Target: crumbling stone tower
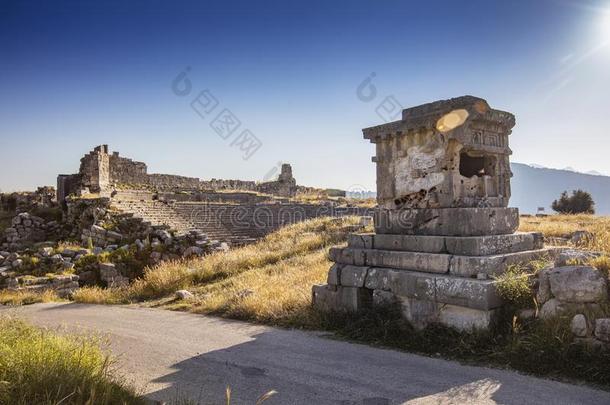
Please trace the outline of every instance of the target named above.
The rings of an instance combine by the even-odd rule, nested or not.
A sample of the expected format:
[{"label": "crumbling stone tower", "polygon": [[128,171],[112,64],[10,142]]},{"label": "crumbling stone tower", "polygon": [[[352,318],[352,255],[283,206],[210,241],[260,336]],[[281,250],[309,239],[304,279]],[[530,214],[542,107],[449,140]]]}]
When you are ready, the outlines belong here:
[{"label": "crumbling stone tower", "polygon": [[495,276],[505,271],[508,266],[556,254],[556,249],[543,249],[541,234],[534,233],[515,233],[519,223],[518,209],[507,207],[510,195],[510,173],[508,138],[515,123],[514,116],[507,112],[491,109],[485,100],[470,95],[405,109],[401,120],[362,130],[365,138],[376,144],[377,190],[378,207],[374,215],[375,234],[351,234],[346,248],[331,249],[330,256],[334,263],[329,272],[327,285],[313,287],[313,304],[323,309],[356,311],[365,307],[391,303],[399,303],[405,318],[419,329],[435,322],[465,330],[489,327],[497,317],[502,301],[496,290]]}]

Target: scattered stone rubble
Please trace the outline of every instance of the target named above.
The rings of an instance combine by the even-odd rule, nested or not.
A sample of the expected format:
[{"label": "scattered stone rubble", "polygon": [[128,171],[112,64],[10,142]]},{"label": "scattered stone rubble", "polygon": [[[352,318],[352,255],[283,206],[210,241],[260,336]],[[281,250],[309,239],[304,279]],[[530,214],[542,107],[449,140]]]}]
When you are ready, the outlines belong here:
[{"label": "scattered stone rubble", "polygon": [[362,130],[365,138],[376,144],[377,184],[378,208],[374,215],[375,234],[355,234],[350,237],[346,248],[331,249],[330,258],[334,263],[329,272],[327,284],[313,287],[313,304],[320,309],[352,311],[396,302],[401,306],[403,315],[415,328],[423,328],[432,323],[438,323],[461,330],[488,329],[494,324],[504,303],[497,292],[495,278],[510,266],[557,255],[561,250],[557,248],[543,248],[542,235],[535,233],[515,233],[519,223],[517,208],[507,208],[510,192],[510,178],[508,137],[515,122],[512,114],[491,109],[485,100],[469,96],[440,101],[404,110],[402,120]]},{"label": "scattered stone rubble", "polygon": [[[0,289],[5,288],[15,290],[27,290],[31,291],[54,290],[59,296],[64,297],[68,296],[79,288],[79,276],[74,274],[65,274],[72,272],[74,268],[74,262],[84,255],[89,253],[85,248],[78,251],[67,249],[60,253],[54,254],[55,248],[48,247],[42,247],[35,253],[28,254],[27,256],[14,252],[0,252]],[[36,277],[29,274],[24,274],[22,270],[33,259],[39,260],[37,266],[44,266],[52,273],[49,275]]]},{"label": "scattered stone rubble", "polygon": [[12,226],[4,230],[5,242],[1,245],[3,249],[12,250],[16,250],[28,243],[45,241],[51,237],[56,235],[60,228],[60,224],[56,221],[45,222],[43,218],[31,215],[28,212],[19,214],[12,219]]},{"label": "scattered stone rubble", "polygon": [[539,316],[542,320],[565,314],[575,314],[571,321],[571,329],[577,341],[595,346],[604,344],[610,346],[610,313],[608,313],[609,283],[608,276],[601,271],[585,264],[593,257],[599,256],[599,253],[574,250],[570,250],[562,253],[555,261],[554,266],[541,270],[538,275],[538,288],[536,296],[537,303],[541,307]]}]

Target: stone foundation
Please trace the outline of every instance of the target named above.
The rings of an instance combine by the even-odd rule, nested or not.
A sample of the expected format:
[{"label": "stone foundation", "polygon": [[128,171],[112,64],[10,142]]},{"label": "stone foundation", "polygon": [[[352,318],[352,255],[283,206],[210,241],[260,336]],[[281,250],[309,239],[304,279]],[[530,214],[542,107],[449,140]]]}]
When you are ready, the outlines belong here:
[{"label": "stone foundation", "polygon": [[491,327],[503,303],[496,290],[495,276],[501,274],[512,264],[526,263],[538,259],[552,259],[561,252],[562,248],[543,248],[541,235],[537,233],[519,233],[503,235],[471,237],[402,235],[384,234],[351,234],[346,248],[331,248],[330,259],[335,263],[330,269],[326,285],[315,287],[313,291],[313,304],[321,309],[354,311],[395,302],[401,305],[403,315],[416,327],[422,328],[431,323],[436,322],[462,330]]}]

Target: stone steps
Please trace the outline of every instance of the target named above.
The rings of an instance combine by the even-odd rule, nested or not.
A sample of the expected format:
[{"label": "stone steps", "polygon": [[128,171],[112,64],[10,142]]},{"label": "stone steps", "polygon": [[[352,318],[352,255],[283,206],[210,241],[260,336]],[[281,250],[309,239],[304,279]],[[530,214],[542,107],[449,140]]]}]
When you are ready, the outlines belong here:
[{"label": "stone steps", "polygon": [[464,256],[439,253],[428,253],[405,251],[396,251],[376,249],[359,249],[348,247],[346,248],[331,248],[329,254],[330,260],[336,263],[359,266],[382,267],[423,272],[443,274],[447,273],[458,276],[467,277],[479,277],[483,274],[485,278],[501,274],[510,266],[546,258],[553,259],[564,249],[553,247],[526,251],[484,256]]},{"label": "stone steps", "polygon": [[206,233],[210,239],[230,242],[235,245],[241,245],[251,243],[267,233],[250,226],[240,227],[232,224],[233,218],[229,215],[222,214],[214,216],[209,220],[202,220],[197,217],[197,211],[209,208],[208,203],[183,203],[179,202],[167,203],[156,201],[130,201],[118,201],[114,204],[117,209],[142,219],[154,225],[164,225],[174,229],[179,233],[185,233],[192,230],[200,230]]},{"label": "stone steps", "polygon": [[352,248],[377,249],[386,250],[407,251],[429,253],[444,253],[467,256],[480,256],[509,253],[539,249],[543,248],[543,237],[541,233],[529,232],[531,233],[519,233],[503,235],[461,237],[451,236],[402,235],[394,234],[351,234],[348,240],[348,246]]},{"label": "stone steps", "polygon": [[480,310],[488,310],[497,308],[502,305],[502,300],[497,292],[495,280],[480,280],[448,275],[436,275],[422,272],[395,270],[397,269],[358,266],[335,264],[329,272],[328,285],[335,286],[366,288],[372,290],[386,291],[398,296],[455,305]]}]

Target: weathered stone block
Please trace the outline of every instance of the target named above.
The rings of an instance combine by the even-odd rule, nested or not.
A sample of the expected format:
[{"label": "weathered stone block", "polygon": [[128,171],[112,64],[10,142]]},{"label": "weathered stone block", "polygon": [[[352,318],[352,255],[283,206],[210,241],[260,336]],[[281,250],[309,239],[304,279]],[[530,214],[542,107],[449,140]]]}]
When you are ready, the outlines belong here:
[{"label": "weathered stone block", "polygon": [[330,269],[327,278],[327,284],[330,285],[338,285],[340,282],[340,274],[341,268],[344,266],[336,264],[333,264]]},{"label": "weathered stone block", "polygon": [[435,287],[435,298],[438,302],[466,307],[474,309],[487,310],[497,308],[501,306],[503,301],[497,292],[496,286],[496,282],[492,280],[482,280],[453,277],[436,277]]},{"label": "weathered stone block", "polygon": [[559,300],[552,298],[544,303],[540,311],[539,315],[541,319],[548,319],[558,315],[563,309]]},{"label": "weathered stone block", "polygon": [[538,273],[538,290],[536,295],[536,299],[539,305],[545,304],[548,300],[552,298],[549,279],[549,274],[551,269],[545,268]]},{"label": "weathered stone block", "polygon": [[491,275],[497,275],[503,273],[510,265],[521,264],[525,264],[534,260],[546,258],[551,258],[561,252],[561,248],[556,248],[551,247],[537,250],[511,253],[487,256],[452,256],[449,272],[452,274],[467,277],[475,276],[480,273]]},{"label": "weathered stone block", "polygon": [[421,330],[430,324],[438,321],[438,306],[435,302],[406,297],[398,297],[401,305],[402,315],[416,330]]},{"label": "weathered stone block", "polygon": [[592,302],[603,302],[607,300],[608,296],[606,279],[600,271],[592,267],[582,266],[567,266],[553,269],[549,274],[549,279],[551,291],[554,297],[563,302],[581,303]]},{"label": "weathered stone block", "polygon": [[466,237],[445,237],[446,250],[451,254],[469,256],[483,256],[509,253],[541,249],[543,246],[543,238],[541,233],[517,233],[513,234]]},{"label": "weathered stone block", "polygon": [[374,235],[374,248],[383,250],[406,251],[432,253],[446,253],[444,237],[419,235],[403,235],[381,234]]},{"label": "weathered stone block", "polygon": [[390,290],[391,283],[392,279],[392,274],[397,271],[386,268],[373,268],[375,267],[369,269],[365,283],[365,287],[368,289],[377,290]]},{"label": "weathered stone block", "polygon": [[428,253],[445,253],[468,256],[483,256],[541,249],[543,245],[543,238],[541,233],[519,233],[504,235],[474,236],[466,237],[384,234],[357,234],[351,235],[348,241],[348,247],[360,249],[374,249],[396,251],[404,251]]},{"label": "weathered stone block", "polygon": [[586,319],[583,314],[576,314],[571,321],[571,330],[574,335],[578,337],[586,337],[588,333],[588,328]]},{"label": "weathered stone block", "polygon": [[364,285],[368,269],[370,269],[367,267],[347,265],[341,268],[340,273],[340,282],[341,286],[350,287],[363,287]]},{"label": "weathered stone block", "polygon": [[596,252],[587,251],[571,249],[564,249],[557,257],[555,261],[555,266],[560,267],[580,265],[584,265],[594,258],[600,256],[600,253]]},{"label": "weathered stone block", "polygon": [[442,236],[472,236],[510,234],[517,230],[519,223],[518,209],[514,208],[440,208],[438,209],[406,209],[396,210],[378,209],[375,213],[375,230],[377,234],[437,235]]},{"label": "weathered stone block", "polygon": [[498,318],[498,310],[481,310],[452,305],[442,305],[439,310],[438,322],[446,326],[454,328],[460,331],[464,331],[483,330],[491,328]]},{"label": "weathered stone block", "polygon": [[435,277],[432,275],[424,273],[405,271],[396,271],[390,274],[390,291],[399,296],[411,298],[416,298],[420,300],[424,300],[435,301]]},{"label": "weathered stone block", "polygon": [[331,248],[329,251],[329,256],[330,260],[336,263],[347,264],[351,265],[362,266],[366,265],[365,250],[361,249],[339,248]]},{"label": "weathered stone block", "polygon": [[114,277],[118,275],[118,272],[115,265],[111,263],[100,263],[99,265],[100,277],[103,279],[108,279]]},{"label": "weathered stone block", "polygon": [[610,342],[610,318],[599,318],[601,319],[596,319],[595,323],[595,327],[594,334],[596,338],[605,342]]},{"label": "weathered stone block", "polygon": [[314,285],[312,291],[312,302],[315,307],[322,310],[331,311],[341,311],[356,312],[372,305],[372,291],[364,288],[348,287],[339,286],[335,291],[323,285]]},{"label": "weathered stone block", "polygon": [[380,267],[437,273],[446,273],[449,269],[451,256],[444,254],[436,254],[413,252],[380,250],[376,249],[359,249],[345,248],[338,252],[331,254],[331,260],[343,264],[348,264],[360,266]]},{"label": "weathered stone block", "polygon": [[350,247],[362,249],[373,249],[373,242],[374,234],[350,234],[348,238],[348,246]]}]

